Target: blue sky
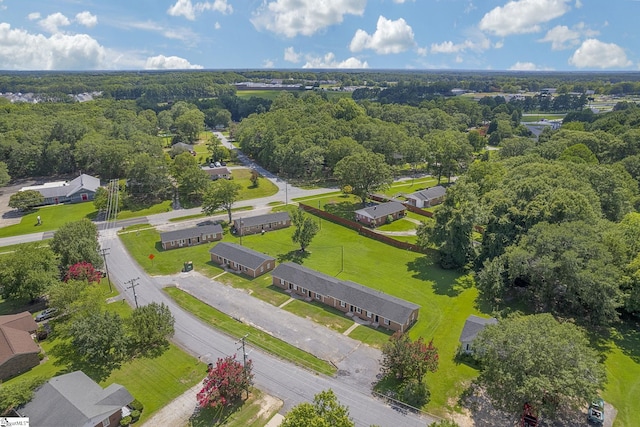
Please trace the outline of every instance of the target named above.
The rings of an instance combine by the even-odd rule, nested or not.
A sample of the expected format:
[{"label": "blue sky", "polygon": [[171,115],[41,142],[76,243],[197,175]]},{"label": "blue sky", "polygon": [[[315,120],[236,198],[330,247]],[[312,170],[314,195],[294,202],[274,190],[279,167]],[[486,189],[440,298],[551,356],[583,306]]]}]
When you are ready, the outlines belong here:
[{"label": "blue sky", "polygon": [[0,0],[0,70],[174,69],[199,68],[211,69],[312,68],[527,70],[587,71],[592,70],[640,70],[640,32],[636,28],[640,10],[640,0],[125,0]]}]

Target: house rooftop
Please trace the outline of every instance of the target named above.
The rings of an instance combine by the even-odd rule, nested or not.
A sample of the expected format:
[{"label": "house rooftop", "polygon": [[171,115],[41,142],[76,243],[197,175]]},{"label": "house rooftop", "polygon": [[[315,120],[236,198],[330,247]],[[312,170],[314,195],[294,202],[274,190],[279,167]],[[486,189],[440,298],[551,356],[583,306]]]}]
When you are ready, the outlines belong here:
[{"label": "house rooftop", "polygon": [[40,192],[45,198],[60,197],[68,197],[77,192],[83,189],[94,192],[100,187],[100,180],[97,178],[86,174],[82,174],[71,181],[60,181],[25,187],[21,188],[20,191],[33,190]]},{"label": "house rooftop", "polygon": [[446,189],[442,186],[437,186],[433,187],[423,190],[418,191],[410,194],[408,197],[410,197],[427,201],[441,197],[446,194]]},{"label": "house rooftop", "polygon": [[402,324],[406,323],[412,312],[421,306],[350,281],[343,281],[292,262],[286,262],[277,266],[272,272],[273,276],[301,286],[308,290],[352,304],[390,320]]},{"label": "house rooftop", "polygon": [[241,227],[252,227],[277,222],[287,222],[290,218],[289,213],[285,211],[249,217],[245,217],[234,220],[234,226],[240,224],[241,221]]},{"label": "house rooftop", "polygon": [[219,224],[213,224],[211,225],[205,225],[183,229],[169,231],[161,233],[161,241],[162,243],[179,240],[200,237],[204,235],[214,234],[218,234],[223,232],[222,226]]},{"label": "house rooftop", "polygon": [[225,242],[221,242],[209,250],[210,253],[235,262],[243,266],[253,269],[258,268],[263,262],[271,260],[275,262],[275,258],[234,243]]},{"label": "house rooftop", "polygon": [[373,219],[384,217],[391,215],[400,211],[406,210],[406,207],[401,203],[392,201],[369,207],[355,211],[355,213]]},{"label": "house rooftop", "polygon": [[31,333],[37,331],[37,325],[33,318],[29,312],[24,312],[17,314],[0,316],[0,364],[4,363],[13,357],[20,354],[39,353],[40,349],[31,337]]},{"label": "house rooftop", "polygon": [[467,319],[464,326],[459,340],[462,342],[472,341],[476,338],[480,331],[484,329],[488,325],[495,324],[499,323],[496,318],[482,318],[475,315],[470,315]]}]

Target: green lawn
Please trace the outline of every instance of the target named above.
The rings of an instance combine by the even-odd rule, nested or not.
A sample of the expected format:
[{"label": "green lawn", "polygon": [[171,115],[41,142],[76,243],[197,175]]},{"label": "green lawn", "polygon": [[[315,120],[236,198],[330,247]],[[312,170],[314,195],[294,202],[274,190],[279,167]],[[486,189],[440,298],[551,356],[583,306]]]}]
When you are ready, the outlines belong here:
[{"label": "green lawn", "polygon": [[[0,237],[6,237],[56,230],[65,223],[73,221],[77,221],[83,218],[93,219],[97,213],[92,201],[83,203],[48,206],[38,208],[31,212],[23,216],[20,223],[0,228]],[[41,216],[41,225],[37,225],[37,216]]]},{"label": "green lawn", "polygon": [[[424,177],[426,178],[421,178],[406,180],[395,182],[388,188],[384,190],[379,192],[388,196],[396,196],[402,193],[408,194],[438,185],[437,178],[431,177]],[[441,180],[442,183],[446,183],[446,177]]]},{"label": "green lawn", "polygon": [[[196,214],[178,217],[168,219],[171,222],[178,222],[186,220],[201,218],[205,218],[209,216],[203,213],[198,213],[200,214]],[[254,209],[250,206],[245,206],[243,207],[233,208],[231,213],[245,211]],[[220,210],[213,213],[213,215],[223,214],[226,213],[226,210]]]},{"label": "green lawn", "polygon": [[317,323],[341,333],[345,332],[348,328],[352,326],[354,322],[338,310],[320,303],[314,302],[308,302],[300,300],[294,300],[282,308],[285,310],[301,317],[306,317],[311,319]]},{"label": "green lawn", "polygon": [[238,169],[232,169],[233,181],[241,186],[240,192],[236,201],[255,199],[271,196],[278,192],[278,187],[269,180],[263,177],[259,177],[259,186],[255,188],[250,180],[251,174],[251,169],[245,168]]},{"label": "green lawn", "polygon": [[223,411],[206,408],[197,412],[197,415],[191,418],[188,425],[192,427],[262,427],[278,412],[282,405],[281,401],[274,407],[270,407],[266,412],[264,407],[263,394],[259,389],[252,388],[248,399],[238,403]]},{"label": "green lawn", "polygon": [[[418,225],[413,222],[403,218],[402,218],[388,224],[384,224],[376,228],[377,230],[384,231],[398,232],[403,231],[411,231],[416,229]],[[395,237],[394,235],[390,237]]]},{"label": "green lawn", "polygon": [[167,200],[148,207],[132,210],[123,210],[118,213],[117,219],[120,220],[127,219],[168,212],[172,210],[171,201]]},{"label": "green lawn", "polygon": [[265,332],[234,320],[229,316],[174,287],[166,287],[164,291],[183,308],[217,329],[237,338],[247,335],[247,342],[279,357],[320,373],[332,376],[335,372],[335,368],[328,363],[283,341],[276,338]]}]

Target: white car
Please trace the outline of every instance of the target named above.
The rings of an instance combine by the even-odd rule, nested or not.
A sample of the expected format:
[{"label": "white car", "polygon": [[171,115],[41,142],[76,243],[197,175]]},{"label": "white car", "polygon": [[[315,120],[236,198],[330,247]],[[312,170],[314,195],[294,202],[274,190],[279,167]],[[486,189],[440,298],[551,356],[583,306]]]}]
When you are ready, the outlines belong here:
[{"label": "white car", "polygon": [[53,308],[48,308],[39,313],[35,318],[36,322],[39,322],[54,317],[54,316],[57,311],[57,309]]}]

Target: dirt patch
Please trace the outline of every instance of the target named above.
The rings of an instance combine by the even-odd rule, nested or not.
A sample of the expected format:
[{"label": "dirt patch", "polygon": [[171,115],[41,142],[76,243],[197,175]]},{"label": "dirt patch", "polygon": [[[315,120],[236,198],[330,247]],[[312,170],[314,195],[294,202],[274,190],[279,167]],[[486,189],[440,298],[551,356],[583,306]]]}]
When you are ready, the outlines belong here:
[{"label": "dirt patch", "polygon": [[283,404],[281,400],[270,395],[264,394],[254,403],[260,405],[261,407],[255,418],[256,420],[260,418],[267,420],[272,417],[275,413],[279,411]]}]

